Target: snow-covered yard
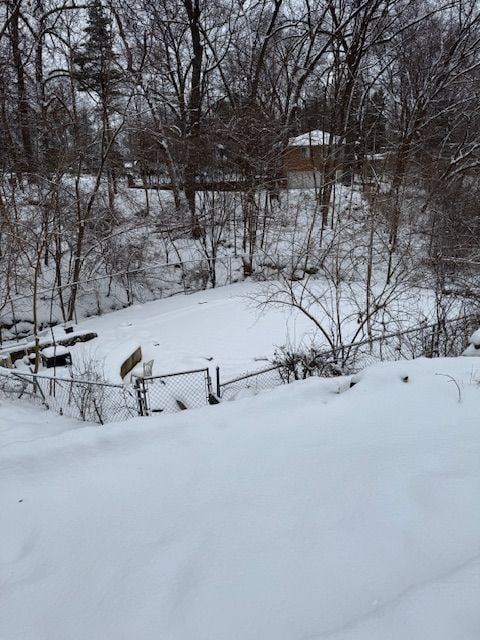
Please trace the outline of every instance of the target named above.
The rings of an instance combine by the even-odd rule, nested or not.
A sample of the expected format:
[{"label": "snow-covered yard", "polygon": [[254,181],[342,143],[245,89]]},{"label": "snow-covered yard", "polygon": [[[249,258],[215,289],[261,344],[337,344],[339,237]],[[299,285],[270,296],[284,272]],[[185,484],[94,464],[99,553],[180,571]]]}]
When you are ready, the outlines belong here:
[{"label": "snow-covered yard", "polygon": [[[153,375],[200,368],[220,366],[223,378],[227,378],[264,367],[272,356],[276,347],[290,341],[297,344],[302,337],[313,333],[314,325],[302,314],[288,309],[271,307],[262,313],[253,297],[264,287],[264,283],[246,282],[215,289],[211,289],[186,296],[182,295],[133,306],[79,322],[78,330],[97,333],[99,338],[70,347],[76,377],[83,378],[83,371],[94,370],[109,381],[120,382],[120,364],[137,345],[141,346],[144,361],[154,360]],[[43,374],[53,374],[54,369],[41,369]],[[57,376],[70,375],[57,368]],[[46,338],[50,338],[50,331],[46,331]]]},{"label": "snow-covered yard", "polygon": [[[93,372],[109,381],[116,383],[121,382],[120,365],[137,346],[141,346],[144,361],[153,360],[153,375],[210,367],[212,374],[215,367],[220,366],[223,381],[269,365],[276,349],[285,344],[297,347],[302,343],[307,346],[314,341],[317,347],[328,349],[328,343],[309,318],[297,309],[287,305],[261,305],[274,283],[248,281],[214,289],[209,289],[186,296],[181,295],[137,305],[80,321],[76,330],[83,333],[96,332],[99,338],[88,342],[80,343],[70,348],[75,378],[85,379]],[[408,291],[396,304],[399,322],[388,321],[385,327],[390,332],[418,326],[421,317],[431,316],[433,305],[429,291]],[[343,314],[342,329],[344,343],[349,344],[357,329],[357,307],[347,298],[340,302]],[[307,308],[329,331],[332,327],[332,321],[318,305]],[[322,280],[312,284],[313,292],[317,286],[319,298],[323,293]],[[56,369],[56,375],[69,377],[69,373]],[[49,369],[41,372],[50,375],[55,370]],[[45,330],[46,339],[50,338],[50,330]]]},{"label": "snow-covered yard", "polygon": [[209,290],[186,296],[178,296],[131,307],[126,309],[83,321],[81,327],[98,333],[99,339],[76,347],[82,360],[96,358],[110,372],[109,360],[121,343],[136,341],[141,345],[145,360],[154,359],[154,373],[165,373],[198,368],[220,366],[224,376],[233,376],[265,366],[265,360],[272,356],[276,345],[284,344],[288,339],[295,341],[314,329],[311,322],[300,314],[272,307],[262,315],[251,296],[262,288],[263,284],[249,282]]},{"label": "snow-covered yard", "polygon": [[471,357],[381,364],[365,371],[351,389],[349,379],[310,379],[253,398],[175,415],[135,419],[131,423],[74,429],[74,423],[39,410],[25,409],[4,401],[0,406],[3,440],[0,475],[1,497],[0,559],[2,570],[0,637],[6,640],[131,640],[234,640],[324,640],[477,640],[480,636],[480,431],[478,420],[480,366]]}]

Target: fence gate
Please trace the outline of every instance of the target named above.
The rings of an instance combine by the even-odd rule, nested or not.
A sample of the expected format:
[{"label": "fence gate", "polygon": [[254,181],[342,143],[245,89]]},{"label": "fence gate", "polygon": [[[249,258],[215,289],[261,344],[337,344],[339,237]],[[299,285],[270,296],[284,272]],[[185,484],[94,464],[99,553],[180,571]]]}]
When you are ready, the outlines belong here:
[{"label": "fence gate", "polygon": [[139,414],[146,416],[161,413],[171,413],[204,406],[212,402],[212,387],[208,368],[150,377],[138,378],[135,384],[138,404]]}]

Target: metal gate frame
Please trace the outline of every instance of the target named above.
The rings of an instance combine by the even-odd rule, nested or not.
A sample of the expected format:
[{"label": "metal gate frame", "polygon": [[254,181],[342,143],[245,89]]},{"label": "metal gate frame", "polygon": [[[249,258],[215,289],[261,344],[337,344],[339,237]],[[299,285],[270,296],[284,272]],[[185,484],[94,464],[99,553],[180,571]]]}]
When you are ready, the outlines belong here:
[{"label": "metal gate frame", "polygon": [[161,413],[172,413],[217,403],[217,399],[212,392],[212,383],[209,368],[205,368],[145,377],[137,377],[134,384],[139,416],[149,416]]}]

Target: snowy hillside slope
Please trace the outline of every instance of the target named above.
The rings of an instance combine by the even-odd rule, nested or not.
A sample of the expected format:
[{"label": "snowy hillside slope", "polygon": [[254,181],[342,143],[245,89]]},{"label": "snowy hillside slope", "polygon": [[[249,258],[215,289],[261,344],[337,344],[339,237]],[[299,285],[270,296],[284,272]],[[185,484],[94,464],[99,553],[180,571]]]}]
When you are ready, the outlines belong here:
[{"label": "snowy hillside slope", "polygon": [[[349,379],[310,379],[252,398],[175,415],[136,419],[127,424],[80,428],[41,438],[41,423],[37,439],[6,444],[0,450],[1,567],[0,638],[8,640],[301,640],[477,640],[480,636],[480,425],[478,420],[480,367],[476,359],[458,358],[380,364],[364,371],[351,389]],[[0,405],[0,416],[16,425],[17,416],[10,403]]]},{"label": "snowy hillside slope", "polygon": [[[153,375],[209,367],[213,373],[215,366],[221,366],[222,381],[263,368],[272,360],[276,348],[285,345],[311,345],[313,341],[318,348],[328,349],[328,344],[309,318],[293,307],[277,305],[261,306],[260,302],[267,294],[265,282],[244,282],[219,288],[136,305],[100,316],[82,320],[76,329],[99,334],[97,339],[70,347],[76,377],[85,379],[85,371],[94,369],[102,378],[115,383],[121,382],[119,370],[130,345],[141,345],[144,361],[153,360]],[[405,328],[418,327],[419,319],[432,318],[433,301],[427,292],[417,291],[413,301],[411,293],[399,302],[402,309],[402,323],[388,323],[388,330],[392,332]],[[342,333],[344,345],[351,340],[358,328],[356,308],[347,299],[342,301]],[[308,309],[329,331],[332,325],[319,307]],[[63,373],[56,371],[58,377],[69,377],[69,372]],[[42,374],[54,374],[51,370],[42,370]]]},{"label": "snowy hillside slope", "polygon": [[72,429],[81,429],[86,425],[81,421],[58,416],[52,411],[48,411],[42,407],[34,406],[27,400],[9,401],[0,398],[0,448],[15,443],[27,445],[32,442],[41,439],[47,439],[52,436],[60,434]]}]

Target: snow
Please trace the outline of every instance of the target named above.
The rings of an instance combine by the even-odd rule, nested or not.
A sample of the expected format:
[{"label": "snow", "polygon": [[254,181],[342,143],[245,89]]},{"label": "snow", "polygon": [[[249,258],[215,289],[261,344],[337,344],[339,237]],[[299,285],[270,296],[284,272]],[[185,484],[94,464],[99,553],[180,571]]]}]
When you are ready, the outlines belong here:
[{"label": "snow", "polygon": [[[122,640],[303,639],[322,640],[477,640],[480,636],[480,508],[480,433],[478,418],[480,368],[473,359],[457,358],[380,364],[363,371],[350,389],[350,378],[302,381],[253,398],[173,415],[136,419],[129,423],[72,430],[72,423],[44,412],[35,412],[4,402],[0,406],[0,426],[11,424],[11,443],[0,448],[0,561],[2,565],[0,637],[10,640]],[[64,433],[55,430],[63,422]]]},{"label": "snow", "polygon": [[61,345],[54,345],[56,346],[47,347],[42,350],[42,355],[47,358],[53,358],[58,356],[65,355],[69,353],[69,349]]},{"label": "snow", "polygon": [[[315,339],[318,347],[328,349],[328,345],[320,333],[315,334],[315,325],[305,315],[289,306],[271,305],[262,308],[260,302],[272,292],[275,283],[248,281],[192,294],[172,297],[137,305],[81,321],[75,334],[95,332],[99,338],[86,342],[81,342],[69,347],[75,377],[80,379],[93,370],[109,382],[120,383],[119,366],[135,347],[141,346],[143,362],[153,361],[153,376],[209,367],[213,376],[216,365],[220,367],[222,382],[268,366],[278,346],[308,344]],[[401,327],[417,326],[419,311],[429,312],[433,304],[426,292],[420,291],[415,297],[409,289],[396,304],[396,316]],[[358,309],[346,295],[341,301],[343,318],[342,323],[343,341],[348,342],[358,329]],[[327,285],[320,279],[310,284],[319,297],[328,295]],[[325,316],[325,306],[317,305],[308,309],[318,318]],[[397,329],[398,325],[392,325],[391,330]],[[41,373],[49,376],[50,370]]]},{"label": "snow", "polygon": [[312,331],[313,324],[301,315],[273,307],[262,314],[253,298],[263,288],[263,283],[247,282],[200,292],[186,296],[179,296],[138,305],[83,321],[80,328],[98,333],[98,339],[85,343],[80,343],[70,348],[74,366],[95,361],[107,379],[114,382],[118,381],[118,358],[113,357],[122,344],[141,346],[144,363],[153,359],[153,375],[210,367],[220,366],[223,378],[227,379],[268,365],[268,358],[273,356],[275,346],[283,344],[289,339],[294,340]]},{"label": "snow", "polygon": [[[122,383],[121,370],[122,365],[140,348],[138,341],[131,339],[133,340],[123,340],[111,348],[105,358],[105,366],[109,373],[109,379],[111,382]],[[129,373],[128,378],[131,377]]]},{"label": "snow", "polygon": [[[53,412],[32,405],[26,400],[9,401],[2,398],[0,402],[0,459],[4,460],[5,445],[20,444],[27,445],[33,441],[47,440],[51,437],[59,434],[63,434],[69,430],[83,428],[86,424],[80,421],[58,416]],[[0,496],[2,491],[0,487]]]},{"label": "snow", "polygon": [[304,133],[289,140],[289,146],[311,146],[326,145],[330,143],[330,139],[333,144],[341,144],[342,140],[340,137],[319,129]]},{"label": "snow", "polygon": [[372,161],[378,160],[376,161],[386,160],[388,157],[388,153],[376,153],[374,154],[368,154],[365,156],[367,160]]},{"label": "snow", "polygon": [[468,357],[480,357],[480,329],[478,329],[470,336],[469,343],[462,355]]},{"label": "snow", "polygon": [[[79,330],[66,333],[63,326],[55,326],[53,327],[38,333],[39,337],[38,344],[41,348],[44,345],[51,345],[52,341],[71,340],[73,341],[75,338],[79,340],[84,339],[91,332]],[[29,336],[25,339],[17,341],[8,345],[4,345],[0,351],[0,354],[5,355],[12,352],[17,351],[22,348],[28,350],[35,348],[37,343],[33,336]],[[60,354],[58,350],[56,354]],[[59,349],[60,345],[56,347]]]}]

